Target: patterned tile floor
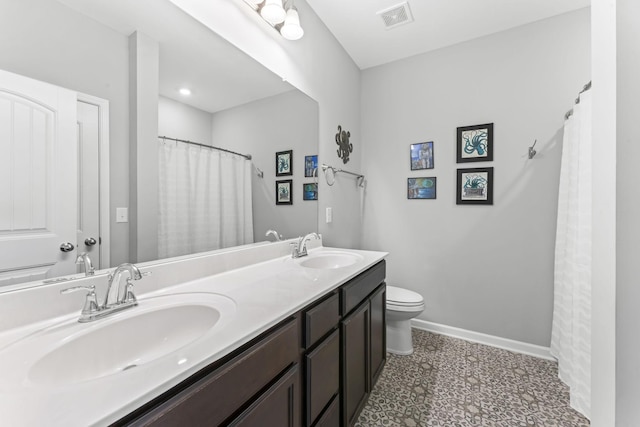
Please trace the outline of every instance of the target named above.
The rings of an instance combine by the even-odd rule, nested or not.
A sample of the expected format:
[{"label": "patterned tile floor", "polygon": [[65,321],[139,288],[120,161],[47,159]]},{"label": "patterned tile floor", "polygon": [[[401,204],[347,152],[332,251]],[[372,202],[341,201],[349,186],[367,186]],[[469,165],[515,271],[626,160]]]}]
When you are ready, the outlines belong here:
[{"label": "patterned tile floor", "polygon": [[400,426],[407,427],[430,426],[455,427],[478,426],[523,427],[568,427],[589,426],[589,421],[569,406],[569,390],[557,377],[557,364],[554,362],[414,329],[413,333],[414,353],[410,356],[389,355],[383,372],[357,422],[356,427]]}]

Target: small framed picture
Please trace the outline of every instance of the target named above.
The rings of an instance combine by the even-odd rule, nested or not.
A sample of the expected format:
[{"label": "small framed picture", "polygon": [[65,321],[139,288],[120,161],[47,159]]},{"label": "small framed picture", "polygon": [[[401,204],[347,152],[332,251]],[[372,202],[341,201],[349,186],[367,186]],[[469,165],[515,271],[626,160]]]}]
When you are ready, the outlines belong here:
[{"label": "small framed picture", "polygon": [[316,173],[318,166],[318,156],[316,155],[311,155],[309,156],[305,156],[305,165],[304,169],[305,173],[304,177],[313,177],[315,172],[316,177],[317,175],[317,171]]},{"label": "small framed picture", "polygon": [[457,127],[457,163],[488,161],[493,161],[493,123],[463,127]]},{"label": "small framed picture", "polygon": [[411,166],[411,170],[434,169],[434,163],[433,142],[422,142],[424,143],[411,144],[410,153]]},{"label": "small framed picture", "polygon": [[287,150],[289,151],[276,152],[275,164],[276,168],[276,176],[288,176],[293,175],[292,166],[292,161],[293,155],[292,157],[293,150]]},{"label": "small framed picture", "polygon": [[407,178],[407,194],[408,199],[436,199],[437,177],[420,177],[416,178]]},{"label": "small framed picture", "polygon": [[493,205],[493,188],[494,184],[493,173],[493,167],[487,168],[479,168],[457,169],[457,196],[456,203],[459,205],[467,204],[476,205]]},{"label": "small framed picture", "polygon": [[303,186],[303,200],[318,200],[318,184],[316,183],[304,183]]},{"label": "small framed picture", "polygon": [[276,181],[276,205],[293,205],[292,188],[292,180],[282,180],[280,181]]}]

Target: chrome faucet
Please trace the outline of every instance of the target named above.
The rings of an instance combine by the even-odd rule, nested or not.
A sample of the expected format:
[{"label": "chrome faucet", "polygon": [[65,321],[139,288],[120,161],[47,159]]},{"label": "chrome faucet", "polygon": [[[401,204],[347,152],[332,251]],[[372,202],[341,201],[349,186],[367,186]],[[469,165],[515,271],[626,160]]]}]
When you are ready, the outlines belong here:
[{"label": "chrome faucet", "polygon": [[270,237],[268,236],[273,235],[275,239],[275,241],[281,241],[282,239],[282,235],[279,235],[276,230],[270,229],[266,232],[265,237]]},{"label": "chrome faucet", "polygon": [[[128,303],[135,303],[132,305],[137,305],[136,299],[133,293],[133,285],[132,280],[138,280],[142,278],[142,275],[138,268],[133,264],[129,263],[124,263],[120,265],[109,275],[108,280],[109,280],[103,308],[109,308]],[[123,272],[128,272],[129,276],[126,280],[125,290],[121,291],[121,282],[120,278]]]},{"label": "chrome faucet", "polygon": [[[141,273],[139,269],[133,264],[129,263],[125,263],[118,266],[108,277],[108,286],[103,305],[98,304],[94,285],[88,286],[77,286],[61,290],[61,294],[65,294],[81,290],[88,291],[80,318],[77,320],[82,323],[93,321],[128,308],[133,307],[138,305],[137,300],[133,292],[133,285],[132,280],[139,280],[144,276],[150,274],[150,272]],[[121,276],[126,271],[129,275],[125,282],[124,289],[122,289],[121,280]]]},{"label": "chrome faucet", "polygon": [[306,245],[308,240],[312,239],[310,238],[320,239],[320,237],[317,233],[313,232],[303,237],[299,237],[297,243],[292,243],[292,258],[297,258],[302,257],[308,255]]},{"label": "chrome faucet", "polygon": [[88,253],[84,252],[77,256],[76,262],[75,260],[76,265],[84,264],[85,273],[85,276],[93,276],[95,272],[95,269],[92,265],[92,263]]}]

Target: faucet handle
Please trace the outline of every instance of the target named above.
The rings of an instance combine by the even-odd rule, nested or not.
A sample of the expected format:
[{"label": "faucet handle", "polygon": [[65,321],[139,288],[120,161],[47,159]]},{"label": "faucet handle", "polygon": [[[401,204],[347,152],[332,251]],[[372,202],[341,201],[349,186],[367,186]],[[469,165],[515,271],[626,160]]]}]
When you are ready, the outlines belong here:
[{"label": "faucet handle", "polygon": [[[133,291],[133,286],[134,286],[131,280],[131,278],[127,278],[126,283],[125,293],[123,301],[123,303],[130,303],[136,305],[137,305],[137,299],[134,294]],[[151,272],[147,272],[148,275]]]},{"label": "faucet handle", "polygon": [[64,289],[59,292],[62,294],[66,294],[82,290],[88,291],[83,308],[81,312],[82,315],[89,315],[95,313],[100,310],[100,308],[97,302],[97,298],[94,284],[89,286],[77,286]]},{"label": "faucet handle", "polygon": [[78,291],[83,290],[89,291],[89,293],[95,293],[95,288],[94,284],[89,286],[76,286],[68,288],[66,288],[60,291],[61,294],[66,294]]}]

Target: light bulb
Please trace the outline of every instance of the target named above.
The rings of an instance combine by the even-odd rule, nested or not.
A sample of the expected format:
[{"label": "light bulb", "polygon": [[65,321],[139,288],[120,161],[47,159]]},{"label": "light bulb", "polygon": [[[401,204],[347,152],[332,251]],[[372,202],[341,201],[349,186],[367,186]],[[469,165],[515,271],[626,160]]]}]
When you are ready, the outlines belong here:
[{"label": "light bulb", "polygon": [[268,22],[273,25],[275,25],[284,21],[286,16],[286,13],[282,5],[282,0],[266,0],[260,11],[261,16]]},{"label": "light bulb", "polygon": [[300,25],[299,15],[295,7],[292,7],[287,11],[285,20],[283,25],[280,30],[281,35],[288,40],[296,40],[300,39],[304,35],[304,31]]}]

